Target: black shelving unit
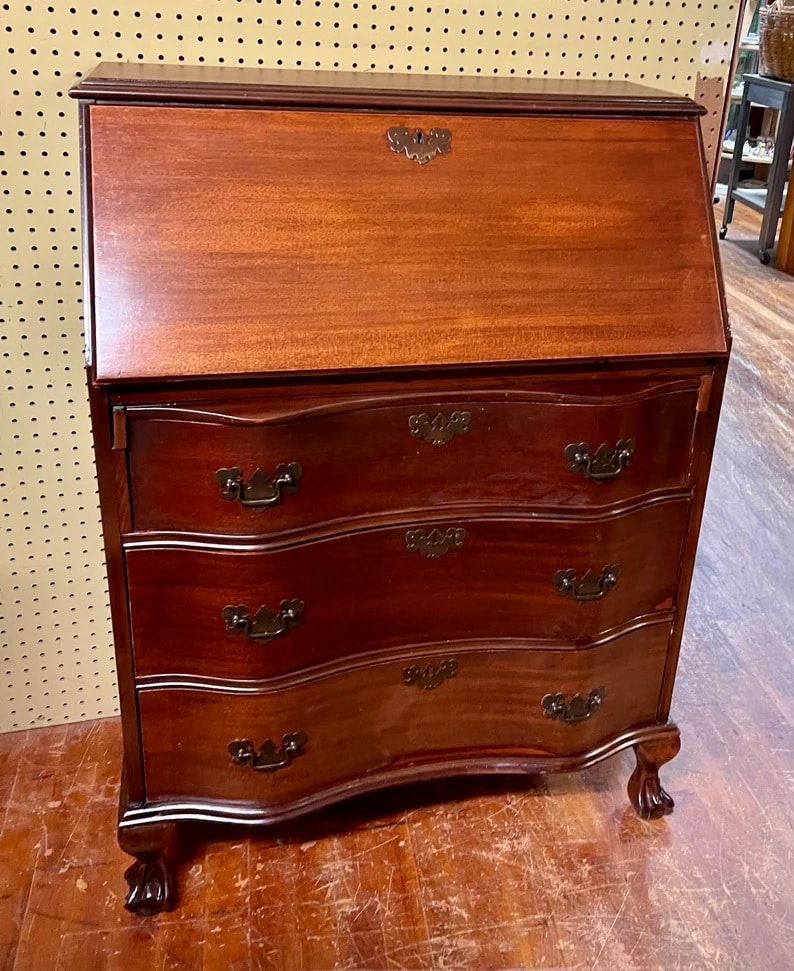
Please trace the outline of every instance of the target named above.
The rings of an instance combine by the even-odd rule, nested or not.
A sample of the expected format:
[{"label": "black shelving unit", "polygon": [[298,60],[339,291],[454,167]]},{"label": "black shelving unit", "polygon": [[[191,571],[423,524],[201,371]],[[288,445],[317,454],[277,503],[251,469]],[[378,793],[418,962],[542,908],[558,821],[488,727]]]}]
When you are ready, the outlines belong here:
[{"label": "black shelving unit", "polygon": [[[723,222],[719,234],[721,239],[725,239],[728,225],[732,220],[735,203],[739,202],[763,214],[762,224],[759,239],[759,257],[764,265],[770,262],[779,220],[783,210],[792,144],[794,140],[794,84],[755,74],[745,74],[744,87],[737,123],[734,155],[731,165]],[[767,107],[779,111],[774,153],[766,188],[740,188],[739,183],[742,160],[742,148],[746,138],[751,105]]]}]

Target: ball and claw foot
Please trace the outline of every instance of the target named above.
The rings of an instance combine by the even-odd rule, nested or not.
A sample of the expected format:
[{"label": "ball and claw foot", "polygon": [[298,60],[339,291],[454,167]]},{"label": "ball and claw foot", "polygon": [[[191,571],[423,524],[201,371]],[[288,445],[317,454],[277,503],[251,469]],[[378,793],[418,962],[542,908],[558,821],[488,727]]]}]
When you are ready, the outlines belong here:
[{"label": "ball and claw foot", "polygon": [[150,916],[173,908],[176,902],[176,890],[171,861],[175,855],[177,825],[171,822],[154,822],[141,825],[120,825],[118,837],[121,849],[136,859],[124,874],[130,889],[124,902],[126,909],[139,916]]},{"label": "ball and claw foot", "polygon": [[168,864],[164,858],[150,860],[137,860],[126,870],[125,875],[129,888],[124,905],[126,909],[139,916],[149,916],[172,909],[174,905],[173,883]]},{"label": "ball and claw foot", "polygon": [[637,788],[637,794],[631,798],[639,817],[647,820],[660,818],[673,812],[674,802],[672,798],[661,785],[658,775],[651,775],[642,779]]},{"label": "ball and claw foot", "polygon": [[722,241],[726,238],[727,232],[727,226],[722,226],[719,230],[719,237]]},{"label": "ball and claw foot", "polygon": [[652,741],[641,742],[635,746],[636,767],[628,783],[628,795],[639,817],[643,819],[658,819],[673,812],[674,801],[661,785],[658,774],[660,766],[672,759],[680,750],[680,737],[677,731]]}]

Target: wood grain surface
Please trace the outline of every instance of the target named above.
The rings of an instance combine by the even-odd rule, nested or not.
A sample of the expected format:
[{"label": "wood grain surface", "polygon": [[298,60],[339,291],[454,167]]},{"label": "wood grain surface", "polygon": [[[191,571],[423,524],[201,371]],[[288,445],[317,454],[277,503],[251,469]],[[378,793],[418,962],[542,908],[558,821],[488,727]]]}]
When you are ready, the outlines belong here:
[{"label": "wood grain surface", "polygon": [[[606,506],[651,492],[686,487],[699,388],[696,382],[675,390],[653,382],[629,395],[618,380],[596,404],[586,383],[564,395],[519,393],[462,391],[458,396],[405,395],[357,400],[355,387],[348,390],[351,396],[320,407],[311,398],[281,402],[246,400],[197,405],[194,410],[173,408],[129,410],[127,425],[131,496],[135,530],[189,531],[233,535],[273,535],[286,530],[386,513],[466,504],[499,507],[553,506],[578,507]],[[223,499],[214,477],[220,468],[239,467],[246,483],[258,467],[273,475],[278,464],[298,461],[303,469],[298,492],[265,509],[251,509]],[[597,482],[570,471],[563,452],[570,443],[588,442],[591,455],[603,444],[612,452],[620,440],[634,440],[632,465],[608,482]],[[448,424],[456,411],[470,416],[466,431],[439,445],[411,433],[412,416]]]},{"label": "wood grain surface", "polygon": [[[389,648],[480,638],[487,640],[545,638],[584,644],[638,616],[671,610],[689,501],[678,498],[595,521],[452,519],[410,522],[267,551],[215,550],[172,547],[128,547],[127,556],[132,635],[138,675],[183,673],[221,678],[262,678],[342,658]],[[267,644],[225,631],[222,608],[244,604],[252,617],[263,604],[275,613],[283,600],[301,599],[306,607],[298,625]],[[558,570],[574,569],[580,581],[588,569],[597,575],[614,563],[622,570],[616,585],[601,599],[582,604],[560,594],[552,579]],[[466,529],[461,546],[433,559],[407,549],[406,532],[415,529]],[[648,549],[654,548],[653,563],[648,562]]]},{"label": "wood grain surface", "polygon": [[466,75],[416,75],[381,72],[356,72],[279,68],[275,69],[210,65],[112,62],[99,64],[69,92],[78,99],[171,103],[179,102],[279,106],[421,107],[462,106],[469,110],[508,114],[534,112],[597,113],[634,115],[697,116],[706,110],[690,99],[636,83],[607,79]]},{"label": "wood grain surface", "polygon": [[120,730],[116,719],[0,736],[0,964],[3,971],[117,971],[144,967],[159,971],[300,971],[411,969],[611,968],[622,971],[669,971],[674,968],[749,971],[783,968],[794,947],[794,902],[791,891],[794,821],[791,794],[794,675],[792,651],[794,565],[788,539],[794,532],[791,441],[794,437],[794,299],[788,277],[760,265],[755,254],[759,217],[739,211],[722,248],[735,341],[674,703],[685,741],[680,755],[664,768],[664,782],[678,804],[670,820],[648,823],[635,818],[622,790],[633,760],[627,753],[580,774],[542,779],[485,779],[439,783],[372,796],[259,835],[210,828],[185,844],[179,867],[181,908],[145,922],[124,911],[122,871],[130,859],[115,844]]},{"label": "wood grain surface", "polygon": [[[90,107],[94,345],[96,377],[103,380],[503,361],[723,352],[725,343],[696,119],[571,118],[564,127],[548,117],[509,118],[391,112],[282,111],[98,105]],[[394,126],[452,129],[452,151],[422,166],[390,150],[385,131]],[[538,144],[556,144],[553,160],[535,150]]]},{"label": "wood grain surface", "polygon": [[[318,679],[274,693],[238,693],[180,688],[140,690],[139,695],[147,799],[198,803],[217,799],[226,805],[247,804],[271,811],[332,789],[367,789],[366,776],[378,773],[382,785],[391,769],[450,759],[521,757],[582,754],[622,731],[655,723],[670,623],[645,628],[586,651],[457,651],[452,644],[444,654],[416,655],[406,663],[422,667],[450,658],[457,663],[457,674],[430,691],[403,682],[406,662],[392,661]],[[236,739],[249,739],[257,750],[267,738],[279,745],[283,735],[300,731],[308,737],[305,747],[289,766],[269,773],[234,765],[226,746]],[[593,689],[601,689],[604,698],[588,719],[574,725],[547,717],[541,702],[545,695],[562,693],[568,703],[577,693],[585,700]]]}]

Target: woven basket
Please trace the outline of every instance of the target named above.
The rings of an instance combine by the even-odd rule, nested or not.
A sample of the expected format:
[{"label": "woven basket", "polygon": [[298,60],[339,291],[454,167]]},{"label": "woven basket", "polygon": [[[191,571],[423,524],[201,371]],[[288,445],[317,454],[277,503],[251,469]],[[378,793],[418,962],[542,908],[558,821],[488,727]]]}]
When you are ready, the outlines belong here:
[{"label": "woven basket", "polygon": [[794,0],[775,0],[770,5],[762,8],[760,12],[759,51],[759,72],[763,75],[794,83]]}]

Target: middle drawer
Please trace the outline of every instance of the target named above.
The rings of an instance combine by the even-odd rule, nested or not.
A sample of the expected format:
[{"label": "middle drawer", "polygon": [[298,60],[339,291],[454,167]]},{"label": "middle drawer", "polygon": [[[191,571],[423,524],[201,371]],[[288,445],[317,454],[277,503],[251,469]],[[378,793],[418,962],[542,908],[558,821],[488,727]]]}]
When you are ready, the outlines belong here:
[{"label": "middle drawer", "polygon": [[136,675],[187,675],[237,679],[267,678],[359,654],[450,641],[552,640],[582,645],[638,616],[672,610],[688,500],[677,499],[653,503],[628,513],[589,520],[479,518],[386,527],[265,550],[216,550],[141,544],[126,549]]}]

